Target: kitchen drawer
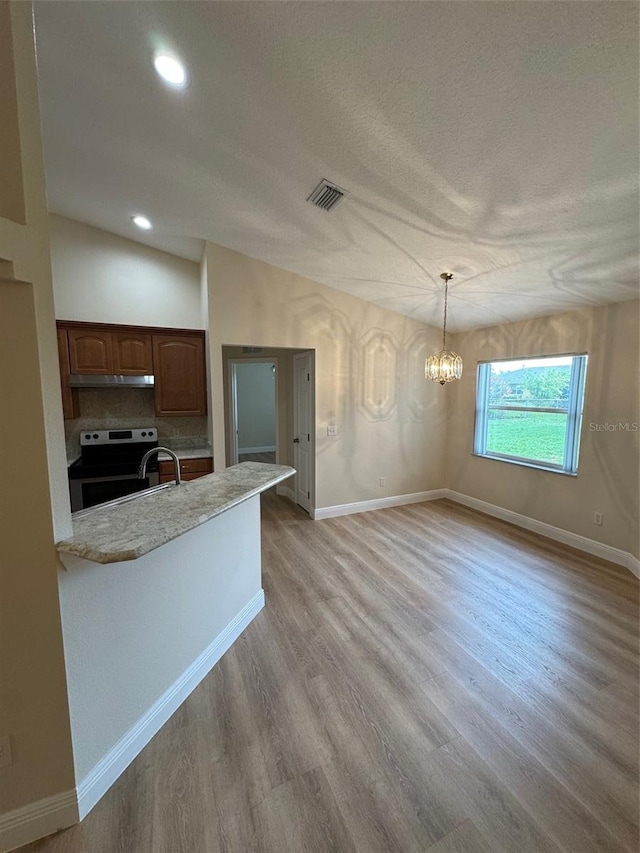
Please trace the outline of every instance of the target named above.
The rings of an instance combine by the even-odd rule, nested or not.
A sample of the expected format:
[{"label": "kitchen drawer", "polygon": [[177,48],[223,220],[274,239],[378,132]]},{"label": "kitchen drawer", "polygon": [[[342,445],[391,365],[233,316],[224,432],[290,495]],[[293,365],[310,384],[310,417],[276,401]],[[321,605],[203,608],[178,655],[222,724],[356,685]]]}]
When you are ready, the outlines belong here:
[{"label": "kitchen drawer", "polygon": [[[200,476],[213,472],[213,460],[210,458],[185,459],[180,460],[180,466],[181,474],[184,479],[194,479],[191,475]],[[161,478],[166,477],[172,480],[174,472],[174,465],[173,461],[163,460],[159,464],[159,470]]]},{"label": "kitchen drawer", "polygon": [[213,472],[213,459],[204,457],[206,458],[186,459],[181,460],[181,473],[186,474],[198,473],[203,474],[207,474]]}]

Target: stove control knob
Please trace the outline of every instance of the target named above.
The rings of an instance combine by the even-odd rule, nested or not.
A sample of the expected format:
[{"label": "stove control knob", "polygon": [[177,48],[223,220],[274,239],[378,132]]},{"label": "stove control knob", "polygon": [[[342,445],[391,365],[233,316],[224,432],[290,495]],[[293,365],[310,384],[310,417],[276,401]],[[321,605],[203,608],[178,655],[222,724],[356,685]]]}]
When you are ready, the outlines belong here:
[{"label": "stove control knob", "polygon": [[147,434],[144,430],[141,434],[144,438]]},{"label": "stove control knob", "polygon": [[90,434],[86,434],[85,437],[86,439],[90,439],[91,438]]},{"label": "stove control knob", "polygon": [[93,436],[94,439],[98,439],[99,437],[97,433],[94,433]]}]

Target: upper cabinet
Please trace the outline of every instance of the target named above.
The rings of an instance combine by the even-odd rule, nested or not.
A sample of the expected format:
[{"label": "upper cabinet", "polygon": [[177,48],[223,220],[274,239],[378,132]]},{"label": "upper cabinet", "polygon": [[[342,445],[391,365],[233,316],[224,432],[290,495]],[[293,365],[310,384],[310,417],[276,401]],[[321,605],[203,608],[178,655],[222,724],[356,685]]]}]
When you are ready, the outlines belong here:
[{"label": "upper cabinet", "polygon": [[148,375],[153,374],[153,364],[151,340],[151,334],[134,331],[113,331],[88,328],[70,328],[68,332],[69,342],[70,372],[74,374],[97,374]]},{"label": "upper cabinet", "polygon": [[205,415],[207,410],[206,401],[204,337],[168,335],[153,335],[153,357],[156,382],[156,416],[196,416]]},{"label": "upper cabinet", "polygon": [[155,408],[157,416],[201,416],[207,413],[207,403],[205,377],[205,337],[202,331],[159,329],[152,327],[133,327],[58,321],[58,335],[65,418],[77,417],[75,401],[68,383],[68,374],[155,375]]},{"label": "upper cabinet", "polygon": [[114,374],[111,333],[79,328],[69,328],[68,331],[70,370],[71,374]]},{"label": "upper cabinet", "polygon": [[114,366],[114,373],[125,375],[150,375],[154,373],[152,348],[152,338],[151,334],[128,332],[114,332],[112,336],[112,343]]}]

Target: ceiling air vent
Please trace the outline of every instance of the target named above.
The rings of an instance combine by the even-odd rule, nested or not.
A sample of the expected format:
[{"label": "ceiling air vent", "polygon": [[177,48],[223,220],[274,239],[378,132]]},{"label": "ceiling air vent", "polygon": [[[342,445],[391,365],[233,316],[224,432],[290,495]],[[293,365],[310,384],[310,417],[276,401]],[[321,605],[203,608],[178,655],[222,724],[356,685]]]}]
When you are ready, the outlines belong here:
[{"label": "ceiling air vent", "polygon": [[347,191],[340,188],[325,179],[323,179],[306,200],[310,202],[316,206],[326,211],[331,211],[337,206],[348,193]]}]

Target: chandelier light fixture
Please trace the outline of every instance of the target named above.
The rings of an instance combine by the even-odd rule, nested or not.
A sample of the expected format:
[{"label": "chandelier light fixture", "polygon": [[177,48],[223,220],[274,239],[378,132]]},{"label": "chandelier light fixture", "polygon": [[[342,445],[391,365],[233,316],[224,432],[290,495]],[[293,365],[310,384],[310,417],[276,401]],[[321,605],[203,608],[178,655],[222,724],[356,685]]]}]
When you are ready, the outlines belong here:
[{"label": "chandelier light fixture", "polygon": [[446,331],[447,315],[448,283],[453,277],[452,273],[442,272],[439,277],[445,281],[444,308],[443,339],[442,350],[428,357],[425,363],[425,378],[443,385],[461,378],[463,367],[462,359],[457,353],[446,349]]}]

